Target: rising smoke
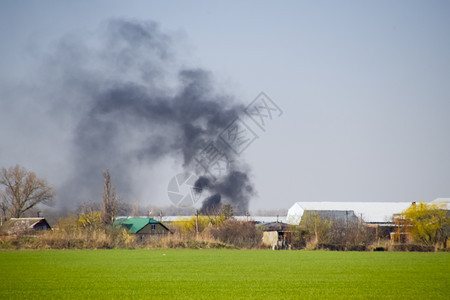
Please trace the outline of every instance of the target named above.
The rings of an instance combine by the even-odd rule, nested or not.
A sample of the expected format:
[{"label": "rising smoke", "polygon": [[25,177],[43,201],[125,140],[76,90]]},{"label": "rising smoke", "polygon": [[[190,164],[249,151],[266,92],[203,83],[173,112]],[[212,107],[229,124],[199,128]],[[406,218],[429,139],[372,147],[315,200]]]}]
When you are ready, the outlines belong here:
[{"label": "rising smoke", "polygon": [[[235,118],[243,112],[244,106],[235,102],[231,96],[218,93],[211,74],[204,70],[196,68],[189,69],[178,66],[175,42],[173,37],[161,31],[157,23],[119,20],[110,20],[93,39],[71,36],[62,40],[56,50],[46,58],[47,69],[56,85],[51,92],[53,99],[52,110],[58,114],[66,114],[73,125],[70,136],[72,141],[71,158],[75,166],[69,179],[59,190],[61,201],[66,201],[65,206],[70,207],[75,204],[95,199],[102,180],[101,173],[106,167],[110,170],[119,194],[126,195],[133,192],[132,175],[136,166],[150,166],[167,157],[176,158],[181,157],[185,171],[192,171],[192,159],[199,150],[212,140]],[[202,187],[213,193],[213,199],[204,202],[204,210],[210,203],[219,208],[222,202],[232,204],[236,212],[245,212],[254,190],[244,167],[237,163],[227,174],[214,181],[206,176],[200,177],[209,184]]]},{"label": "rising smoke", "polygon": [[[255,194],[249,178],[247,174],[244,172],[236,170],[231,170],[223,177],[213,183],[211,181],[208,177],[200,176],[195,185],[195,189],[200,191],[207,190],[213,193],[211,196],[204,200],[202,204],[201,213],[209,214],[213,214],[222,208],[223,203],[229,204],[233,207],[234,213],[243,214],[248,210],[249,199]],[[223,197],[226,202],[221,199]]]}]

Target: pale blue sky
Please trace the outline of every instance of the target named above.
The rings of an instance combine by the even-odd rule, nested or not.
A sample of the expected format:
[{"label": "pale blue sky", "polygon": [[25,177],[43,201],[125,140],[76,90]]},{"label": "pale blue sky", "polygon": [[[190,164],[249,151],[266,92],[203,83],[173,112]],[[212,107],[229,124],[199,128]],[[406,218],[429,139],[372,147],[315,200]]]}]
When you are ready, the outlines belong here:
[{"label": "pale blue sky", "polygon": [[[288,208],[296,201],[429,201],[439,197],[450,197],[450,2],[446,1],[230,1],[219,3],[208,1],[36,1],[1,1],[0,6],[0,155],[0,167],[19,163],[43,175],[57,184],[65,174],[64,160],[69,154],[67,137],[56,137],[61,129],[50,120],[43,120],[39,130],[30,126],[13,126],[32,111],[39,116],[39,103],[16,107],[12,101],[16,86],[31,76],[32,70],[39,65],[40,58],[60,37],[81,32],[93,32],[108,19],[114,17],[157,21],[163,31],[176,37],[178,57],[181,64],[210,70],[225,91],[248,103],[261,91],[267,93],[285,112],[243,155],[250,165],[258,195],[250,204],[251,209]],[[173,161],[160,164],[158,175],[149,175],[153,184],[141,188],[142,204],[169,205],[165,195],[167,184],[174,171]],[[27,144],[30,137],[40,146],[30,150]]]}]

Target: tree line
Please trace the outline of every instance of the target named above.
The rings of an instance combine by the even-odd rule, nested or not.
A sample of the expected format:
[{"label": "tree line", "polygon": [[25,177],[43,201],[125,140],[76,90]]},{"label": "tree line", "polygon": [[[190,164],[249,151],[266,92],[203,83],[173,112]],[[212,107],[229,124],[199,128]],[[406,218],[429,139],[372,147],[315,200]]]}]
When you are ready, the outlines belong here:
[{"label": "tree line", "polygon": [[[361,219],[354,218],[350,219],[323,218],[316,212],[305,212],[299,224],[289,229],[291,247],[296,248],[318,249],[323,248],[340,250],[344,249],[358,250],[376,242],[376,237]],[[257,228],[255,223],[238,221],[233,218],[233,208],[228,204],[204,215],[195,215],[187,220],[173,222],[170,226],[171,232],[171,240],[175,237],[180,240],[195,240],[216,241],[244,248],[262,247],[262,231]],[[58,220],[58,228],[69,237],[73,238],[73,233],[84,234],[84,240],[96,245],[96,240],[101,236],[105,243],[111,247],[133,243],[133,237],[125,232],[114,231],[112,226],[121,206],[121,202],[111,181],[111,176],[108,170],[103,170],[104,181],[101,205],[97,209],[85,210],[77,215],[70,214]],[[2,220],[22,217],[30,210],[40,205],[54,205],[55,188],[45,180],[21,166],[17,165],[9,168],[2,168],[0,172],[0,211]],[[447,248],[450,224],[449,211],[443,206],[437,204],[417,203],[398,215],[396,220],[397,228],[407,232],[411,238],[411,243],[438,248]]]}]

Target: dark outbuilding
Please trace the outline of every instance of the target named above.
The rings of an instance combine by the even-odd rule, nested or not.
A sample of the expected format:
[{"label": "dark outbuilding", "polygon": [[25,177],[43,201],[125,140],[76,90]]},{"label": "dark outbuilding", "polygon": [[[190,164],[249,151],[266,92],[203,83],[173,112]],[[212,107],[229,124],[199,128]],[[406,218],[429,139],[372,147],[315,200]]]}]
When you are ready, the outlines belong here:
[{"label": "dark outbuilding", "polygon": [[45,218],[11,218],[3,224],[0,228],[0,233],[5,235],[9,235],[32,234],[38,231],[47,230],[51,230],[51,226],[48,223]]}]

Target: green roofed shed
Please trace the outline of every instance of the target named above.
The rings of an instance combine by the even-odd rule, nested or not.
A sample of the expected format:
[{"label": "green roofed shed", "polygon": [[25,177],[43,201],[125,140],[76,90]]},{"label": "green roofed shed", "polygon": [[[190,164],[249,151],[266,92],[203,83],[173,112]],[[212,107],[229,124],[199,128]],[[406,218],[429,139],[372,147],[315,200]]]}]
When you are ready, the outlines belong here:
[{"label": "green roofed shed", "polygon": [[161,223],[156,220],[152,218],[119,218],[114,221],[113,226],[116,228],[126,228],[129,232],[133,234],[146,235],[158,235],[165,234],[169,233],[169,229]]}]

